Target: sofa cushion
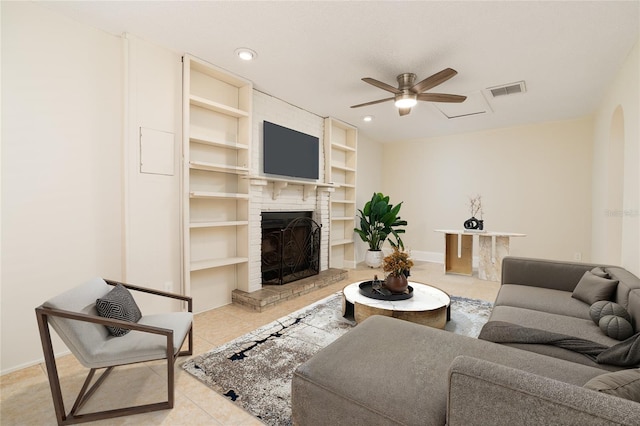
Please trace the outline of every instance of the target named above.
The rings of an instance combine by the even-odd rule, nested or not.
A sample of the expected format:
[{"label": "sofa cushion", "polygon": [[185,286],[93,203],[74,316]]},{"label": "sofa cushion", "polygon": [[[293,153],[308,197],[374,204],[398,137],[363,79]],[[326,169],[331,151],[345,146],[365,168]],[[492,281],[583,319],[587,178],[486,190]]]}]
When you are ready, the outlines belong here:
[{"label": "sofa cushion", "polygon": [[502,268],[502,284],[516,284],[560,290],[572,292],[585,272],[592,270],[594,267],[602,265],[579,263],[570,263],[562,261],[558,261],[507,256],[503,259]]},{"label": "sofa cushion", "polygon": [[609,273],[605,271],[603,267],[597,266],[599,267],[592,268],[590,272],[595,275],[599,277],[604,278],[610,279],[610,277]]},{"label": "sofa cushion", "polygon": [[603,333],[612,338],[620,341],[625,340],[634,334],[633,328],[629,321],[623,317],[612,315],[604,315],[599,322],[599,327],[603,332]]},{"label": "sofa cushion", "polygon": [[[131,293],[121,284],[117,284],[111,291],[104,296],[96,299],[96,308],[99,315],[106,318],[132,322],[137,322],[141,319],[142,315]],[[130,332],[129,329],[111,326],[106,326],[110,334],[117,337],[121,337]]]},{"label": "sofa cushion", "polygon": [[570,316],[583,319],[590,319],[589,308],[584,302],[571,297],[571,292],[524,285],[507,284],[503,284],[500,288],[498,295],[495,302],[495,306],[505,305],[545,312]]},{"label": "sofa cushion", "polygon": [[572,294],[573,297],[590,305],[601,300],[611,300],[619,281],[600,277],[588,271],[586,271],[580,280],[577,285]]},{"label": "sofa cushion", "polygon": [[605,335],[600,329],[591,319],[582,319],[521,308],[506,306],[495,306],[490,317],[490,321],[501,321],[536,329],[544,330],[556,333],[563,334],[605,345],[609,347],[620,342]]},{"label": "sofa cushion", "polygon": [[614,302],[608,301],[598,301],[591,305],[589,312],[590,316],[594,323],[599,324],[601,318],[607,315],[611,315],[620,316],[624,318],[631,322],[631,317],[627,311],[620,305]]},{"label": "sofa cushion", "polygon": [[584,386],[585,388],[638,402],[640,403],[640,369],[629,369],[605,374],[595,377],[587,382]]},{"label": "sofa cushion", "polygon": [[640,415],[640,404],[608,395],[603,395],[588,389],[560,382],[499,364],[460,355],[453,362],[450,369],[450,384],[447,411],[447,425],[452,426],[485,425],[498,426],[529,425],[544,425],[555,424],[588,426],[620,425],[637,426]]},{"label": "sofa cushion", "polygon": [[625,269],[618,267],[606,267],[605,269],[610,275],[612,279],[619,281],[613,300],[621,305],[629,311],[629,293],[636,289],[640,290],[640,279]]}]

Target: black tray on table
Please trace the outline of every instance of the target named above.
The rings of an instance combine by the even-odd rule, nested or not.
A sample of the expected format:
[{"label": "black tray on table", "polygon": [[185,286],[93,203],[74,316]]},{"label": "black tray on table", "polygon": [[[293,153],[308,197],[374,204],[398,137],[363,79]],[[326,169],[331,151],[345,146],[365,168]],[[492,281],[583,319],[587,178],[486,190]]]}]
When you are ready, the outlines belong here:
[{"label": "black tray on table", "polygon": [[[410,299],[413,295],[413,287],[408,286],[406,292],[397,294],[395,293],[388,294],[383,294],[373,289],[373,285],[374,281],[366,281],[359,284],[359,289],[361,294],[367,297],[380,300],[393,301]],[[384,282],[380,281],[381,285]]]}]

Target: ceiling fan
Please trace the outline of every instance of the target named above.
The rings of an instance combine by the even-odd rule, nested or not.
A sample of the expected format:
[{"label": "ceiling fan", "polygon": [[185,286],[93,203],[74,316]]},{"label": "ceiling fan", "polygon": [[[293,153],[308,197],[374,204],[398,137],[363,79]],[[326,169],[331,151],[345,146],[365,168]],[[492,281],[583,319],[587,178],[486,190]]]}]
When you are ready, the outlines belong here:
[{"label": "ceiling fan", "polygon": [[412,107],[416,105],[418,101],[460,103],[466,99],[466,96],[450,94],[434,93],[422,93],[432,88],[443,83],[456,75],[457,71],[447,68],[415,84],[416,75],[412,73],[404,73],[397,76],[398,86],[397,88],[369,77],[361,78],[365,82],[394,94],[394,96],[387,98],[351,106],[351,108],[356,108],[394,100],[396,108],[398,106],[400,117],[410,113]]}]

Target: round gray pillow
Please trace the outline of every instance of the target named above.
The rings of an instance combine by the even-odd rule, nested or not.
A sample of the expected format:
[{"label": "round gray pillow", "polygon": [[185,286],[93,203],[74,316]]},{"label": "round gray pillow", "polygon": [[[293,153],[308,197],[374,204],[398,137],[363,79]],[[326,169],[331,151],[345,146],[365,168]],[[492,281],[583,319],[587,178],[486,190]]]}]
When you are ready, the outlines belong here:
[{"label": "round gray pillow", "polygon": [[599,326],[602,331],[608,336],[614,339],[622,341],[630,337],[634,334],[633,332],[633,328],[630,322],[624,318],[619,316],[610,315],[606,315],[601,318],[599,322]]},{"label": "round gray pillow", "polygon": [[601,318],[607,315],[610,315],[622,317],[631,323],[631,318],[628,312],[620,305],[614,302],[603,300],[595,302],[591,305],[590,310],[590,315],[593,321],[597,324],[599,324]]}]

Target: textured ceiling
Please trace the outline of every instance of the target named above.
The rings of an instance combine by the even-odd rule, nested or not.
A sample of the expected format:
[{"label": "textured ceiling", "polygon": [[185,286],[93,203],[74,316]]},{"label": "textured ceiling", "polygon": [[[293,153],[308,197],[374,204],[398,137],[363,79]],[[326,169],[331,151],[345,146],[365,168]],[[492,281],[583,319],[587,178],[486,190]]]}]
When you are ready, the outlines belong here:
[{"label": "textured ceiling", "polygon": [[[176,51],[189,53],[253,81],[256,88],[321,116],[334,116],[359,127],[360,132],[375,140],[388,142],[545,121],[571,119],[593,113],[605,91],[638,38],[640,1],[532,1],[465,2],[453,1],[338,1],[254,2],[234,1],[102,2],[82,1],[78,2],[37,2],[44,6],[79,21],[117,35],[127,32]],[[432,104],[421,102],[408,116],[400,117],[392,102],[354,109],[348,106],[388,97],[388,93],[362,82],[361,77],[371,77],[396,86],[396,74],[413,71],[420,80],[447,67],[454,68],[460,74],[430,91],[470,95],[473,102],[490,106],[486,113],[450,119]],[[526,81],[526,93],[492,99],[486,88],[521,81]],[[258,52],[258,59],[250,63],[240,61],[233,53],[237,47],[248,47]],[[362,123],[363,115],[376,116],[372,123]]]}]

